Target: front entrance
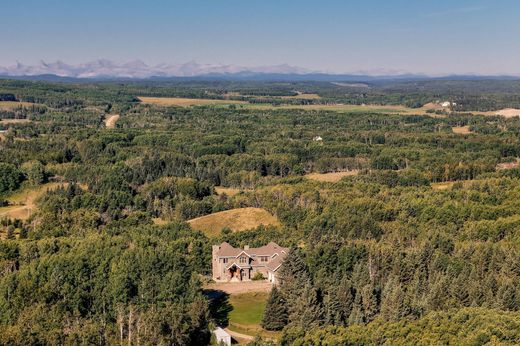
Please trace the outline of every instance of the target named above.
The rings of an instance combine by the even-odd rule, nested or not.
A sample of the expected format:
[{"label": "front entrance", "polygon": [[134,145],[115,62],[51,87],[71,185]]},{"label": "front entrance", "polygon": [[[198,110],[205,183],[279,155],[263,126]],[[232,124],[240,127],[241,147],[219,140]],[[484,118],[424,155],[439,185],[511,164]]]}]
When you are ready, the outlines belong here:
[{"label": "front entrance", "polygon": [[228,279],[231,281],[242,281],[243,274],[243,270],[234,265],[228,270]]}]

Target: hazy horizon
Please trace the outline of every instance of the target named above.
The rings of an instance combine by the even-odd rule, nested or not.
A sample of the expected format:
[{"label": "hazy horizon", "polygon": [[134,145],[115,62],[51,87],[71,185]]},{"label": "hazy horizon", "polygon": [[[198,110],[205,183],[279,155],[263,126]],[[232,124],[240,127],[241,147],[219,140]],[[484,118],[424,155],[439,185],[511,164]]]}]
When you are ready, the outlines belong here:
[{"label": "hazy horizon", "polygon": [[0,23],[0,28],[4,34],[0,40],[1,47],[7,47],[0,56],[0,67],[13,66],[18,62],[28,65],[59,61],[74,65],[100,59],[106,59],[123,63],[139,60],[151,66],[162,64],[182,64],[193,60],[201,64],[255,67],[287,64],[313,71],[329,73],[372,73],[379,70],[387,74],[408,73],[434,75],[467,74],[488,75],[520,75],[520,48],[516,38],[520,32],[520,25],[515,18],[520,9],[520,3],[511,0],[495,1],[484,0],[466,1],[430,1],[418,2],[409,0],[383,1],[366,1],[361,4],[334,0],[319,4],[306,0],[298,2],[298,6],[287,2],[255,1],[154,1],[145,7],[137,0],[90,1],[72,2],[51,0],[44,3],[34,0],[18,3],[12,2],[4,4],[4,11],[9,14]]}]

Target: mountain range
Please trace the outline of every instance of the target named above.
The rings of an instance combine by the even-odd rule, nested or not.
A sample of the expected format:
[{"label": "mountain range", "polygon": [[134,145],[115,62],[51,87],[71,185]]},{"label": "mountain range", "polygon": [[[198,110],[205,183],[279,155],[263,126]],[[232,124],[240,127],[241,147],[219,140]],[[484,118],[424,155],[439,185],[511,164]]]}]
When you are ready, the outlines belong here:
[{"label": "mountain range", "polygon": [[518,76],[449,75],[432,77],[425,74],[413,74],[398,70],[375,69],[367,71],[360,71],[350,74],[331,74],[286,64],[254,67],[219,64],[201,64],[193,61],[182,64],[160,64],[151,66],[139,60],[121,63],[105,59],[101,59],[81,64],[68,64],[62,61],[50,62],[41,61],[35,65],[28,65],[20,63],[10,66],[0,67],[0,77],[9,78],[39,80],[74,80],[109,79],[152,80],[175,79],[222,79],[245,80],[283,80],[348,81],[403,80],[446,79],[518,79]]}]

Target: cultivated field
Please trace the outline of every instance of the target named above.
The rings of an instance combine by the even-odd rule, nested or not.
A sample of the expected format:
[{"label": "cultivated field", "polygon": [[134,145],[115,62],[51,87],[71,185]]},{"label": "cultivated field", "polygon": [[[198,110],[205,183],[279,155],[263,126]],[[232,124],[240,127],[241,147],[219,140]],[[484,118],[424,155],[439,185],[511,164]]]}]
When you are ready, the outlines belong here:
[{"label": "cultivated field", "polygon": [[313,173],[307,174],[306,173],[305,178],[321,182],[327,182],[334,183],[339,182],[343,177],[356,175],[360,172],[357,170],[353,170],[351,171],[338,172],[326,173]]},{"label": "cultivated field", "polygon": [[152,104],[162,106],[174,106],[185,107],[207,105],[220,105],[243,104],[247,104],[247,102],[243,101],[224,100],[202,99],[183,98],[169,97],[137,97],[141,102],[145,104]]},{"label": "cultivated field", "polygon": [[223,228],[228,228],[235,232],[251,229],[263,225],[267,226],[270,225],[279,226],[280,224],[279,220],[264,209],[248,207],[229,210],[208,215],[193,219],[188,222],[193,229],[203,231],[206,235],[211,237],[218,236]]},{"label": "cultivated field", "polygon": [[[428,115],[434,117],[440,117],[439,115],[431,114],[426,111],[432,108],[427,105],[421,108],[410,108],[405,106],[385,105],[358,105],[336,104],[288,105],[273,105],[269,103],[257,103],[253,104],[245,101],[221,100],[207,99],[178,98],[160,97],[137,97],[144,104],[152,104],[162,106],[173,106],[186,107],[206,105],[213,106],[219,106],[238,105],[246,109],[269,110],[277,109],[288,110],[299,110],[334,111],[344,113],[362,113],[399,114]],[[302,99],[318,99],[321,97],[316,94],[299,94],[301,95],[279,97],[283,99],[297,98]]]}]

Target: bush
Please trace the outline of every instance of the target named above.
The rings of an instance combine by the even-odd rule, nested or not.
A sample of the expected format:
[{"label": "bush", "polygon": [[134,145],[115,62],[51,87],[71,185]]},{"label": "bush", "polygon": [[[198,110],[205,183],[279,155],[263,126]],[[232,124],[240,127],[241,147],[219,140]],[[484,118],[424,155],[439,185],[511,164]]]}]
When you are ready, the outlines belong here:
[{"label": "bush", "polygon": [[261,280],[265,280],[266,279],[262,273],[260,272],[256,272],[252,279],[252,280],[257,281]]}]

